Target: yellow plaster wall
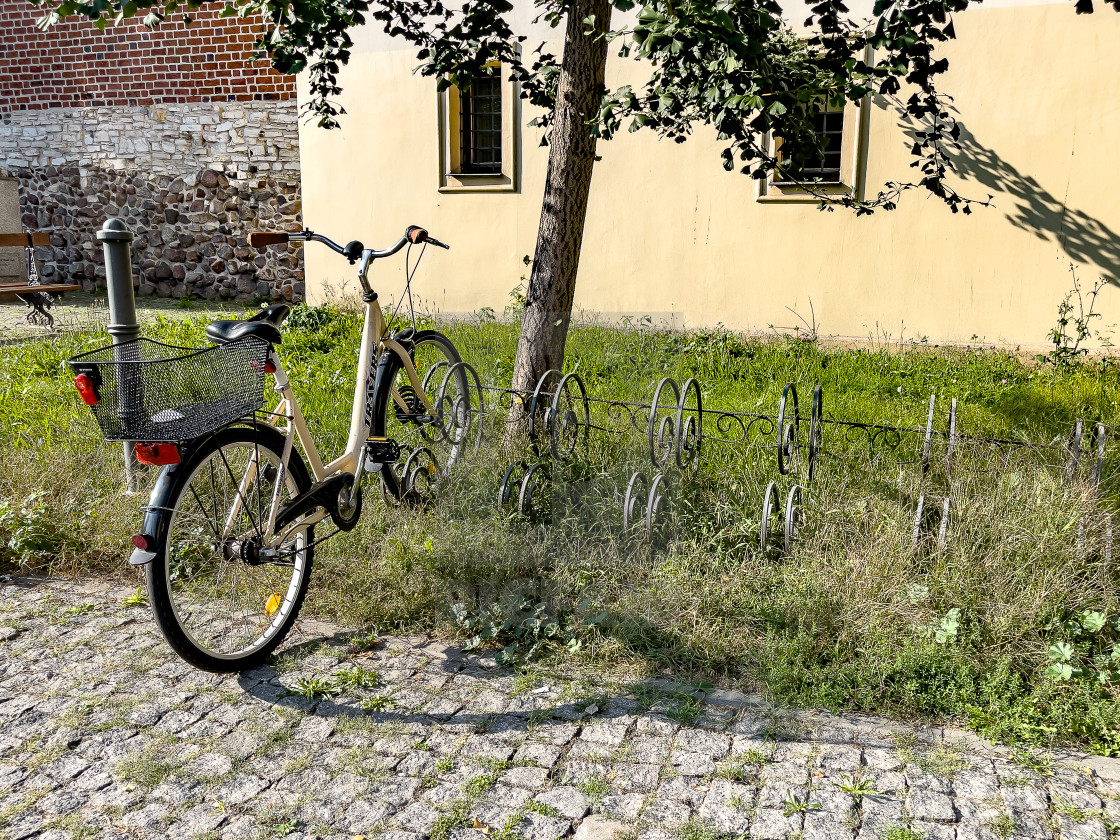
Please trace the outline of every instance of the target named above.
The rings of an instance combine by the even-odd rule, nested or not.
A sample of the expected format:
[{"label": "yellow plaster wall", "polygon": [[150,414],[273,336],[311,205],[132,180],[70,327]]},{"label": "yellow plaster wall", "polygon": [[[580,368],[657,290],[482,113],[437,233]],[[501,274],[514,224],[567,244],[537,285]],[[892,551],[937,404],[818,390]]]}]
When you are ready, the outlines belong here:
[{"label": "yellow plaster wall", "polygon": [[[1070,261],[1087,283],[1101,276],[1120,282],[1120,15],[1077,16],[1066,2],[971,10],[957,17],[958,41],[944,48],[952,66],[942,87],[953,94],[967,137],[961,192],[978,197],[993,194],[993,206],[963,217],[915,190],[893,212],[858,218],[849,211],[820,212],[814,204],[759,203],[752,179],[722,170],[718,143],[706,132],[679,146],[642,131],[600,144],[576,296],[576,308],[611,313],[658,313],[686,326],[716,325],[755,330],[799,323],[790,308],[808,319],[812,307],[821,334],[857,338],[883,334],[967,342],[974,334],[991,343],[1042,346],[1062,295],[1070,286]],[[522,128],[519,193],[439,194],[436,97],[432,80],[413,74],[414,55],[370,34],[343,74],[343,128],[330,133],[305,124],[300,136],[305,220],[309,227],[343,242],[353,237],[379,247],[395,240],[408,223],[422,224],[453,246],[450,252],[429,250],[413,288],[429,305],[449,313],[504,306],[525,270],[521,258],[533,251],[547,154],[533,128]],[[887,180],[911,177],[909,144],[892,108],[881,101],[871,106],[866,186],[871,193]],[[307,252],[308,287],[315,299],[351,280],[353,269],[341,258],[313,246]],[[403,259],[376,266],[374,285],[387,297],[396,297],[403,282]],[[1105,323],[1120,322],[1120,296],[1113,285],[1100,296]],[[615,59],[608,68],[610,84],[634,77],[635,65]]]}]

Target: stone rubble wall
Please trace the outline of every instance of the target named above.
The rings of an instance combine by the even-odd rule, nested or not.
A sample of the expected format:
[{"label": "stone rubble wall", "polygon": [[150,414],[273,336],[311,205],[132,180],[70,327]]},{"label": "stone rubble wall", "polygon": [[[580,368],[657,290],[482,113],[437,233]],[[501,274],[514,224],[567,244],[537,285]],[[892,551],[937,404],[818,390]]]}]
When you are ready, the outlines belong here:
[{"label": "stone rubble wall", "polygon": [[140,294],[211,299],[303,299],[303,249],[292,246],[257,251],[247,246],[247,234],[254,230],[298,230],[302,227],[296,100],[289,100],[217,103],[207,102],[85,108],[52,108],[0,114],[0,169],[20,180],[20,217],[24,227],[51,232],[51,246],[37,249],[45,282],[80,282],[89,289],[105,287],[102,250],[95,233],[108,217],[120,217],[136,235],[133,247],[134,279]]}]

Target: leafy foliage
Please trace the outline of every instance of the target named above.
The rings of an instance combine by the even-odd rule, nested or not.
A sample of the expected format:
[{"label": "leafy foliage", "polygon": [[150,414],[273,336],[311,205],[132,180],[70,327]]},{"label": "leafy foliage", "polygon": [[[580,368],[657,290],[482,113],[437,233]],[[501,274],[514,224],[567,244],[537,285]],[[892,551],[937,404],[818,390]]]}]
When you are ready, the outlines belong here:
[{"label": "leafy foliage", "polygon": [[[1056,365],[1068,365],[1081,358],[1090,351],[1081,344],[1093,335],[1092,321],[1102,317],[1101,313],[1095,311],[1098,293],[1108,283],[1101,277],[1085,295],[1082,290],[1075,268],[1071,263],[1070,272],[1073,278],[1073,288],[1067,293],[1059,304],[1056,324],[1047,335],[1054,348],[1046,354],[1035,357],[1040,361],[1049,362]],[[1096,337],[1104,343],[1104,337],[1098,333]],[[1086,295],[1088,299],[1088,309],[1086,309]]]},{"label": "leafy foliage", "polygon": [[0,498],[0,537],[6,537],[6,546],[0,548],[0,555],[5,548],[17,562],[23,565],[29,565],[47,558],[67,542],[67,537],[58,527],[45,502],[46,491],[41,490],[28,495],[18,507],[6,500]]},{"label": "leafy foliage", "polygon": [[956,640],[960,628],[961,618],[961,609],[954,607],[949,610],[938,620],[933,623],[928,629],[937,644],[944,645]]},{"label": "leafy foliage", "polygon": [[135,593],[122,599],[122,605],[125,607],[140,607],[147,606],[149,602],[148,596],[146,592],[142,587],[137,587]]},{"label": "leafy foliage", "polygon": [[1103,687],[1116,684],[1120,676],[1120,614],[1110,616],[1106,613],[1092,610],[1084,610],[1080,614],[1061,620],[1055,619],[1047,629],[1061,632],[1066,637],[1049,645],[1047,650],[1051,663],[1045,670],[1046,677],[1058,682],[1081,681],[1094,682]]},{"label": "leafy foliage", "polygon": [[833,782],[834,785],[855,799],[857,803],[861,802],[864,796],[877,796],[881,793],[876,790],[871,782],[849,774],[841,774],[839,782]]},{"label": "leafy foliage", "polygon": [[315,676],[297,679],[293,687],[282,692],[281,697],[301,696],[308,700],[313,702],[334,697],[338,692],[337,688],[330,680]]},{"label": "leafy foliage", "polygon": [[[723,164],[760,178],[779,170],[795,178],[803,163],[819,158],[822,142],[813,130],[813,119],[825,102],[860,101],[873,92],[896,99],[900,110],[917,125],[913,147],[915,181],[889,183],[871,200],[820,193],[822,199],[852,206],[862,213],[893,208],[904,191],[921,187],[966,214],[976,201],[960,195],[946,182],[961,129],[951,114],[951,99],[938,91],[937,80],[948,70],[948,59],[936,57],[936,46],[956,37],[952,14],[965,10],[971,0],[877,0],[870,23],[852,21],[843,0],[812,1],[804,26],[815,34],[805,43],[793,35],[776,0],[611,0],[606,20],[584,19],[590,30],[606,32],[611,8],[626,13],[638,7],[636,26],[605,33],[621,55],[645,60],[653,70],[643,85],[604,92],[600,114],[589,116],[595,136],[611,137],[626,120],[631,131],[646,127],[680,143],[699,125],[712,126],[724,142]],[[513,29],[511,0],[468,0],[460,6],[432,0],[225,0],[222,15],[244,17],[261,14],[267,24],[257,46],[283,74],[309,70],[310,95],[305,106],[321,127],[335,128],[344,109],[332,100],[342,91],[337,77],[352,51],[349,30],[372,16],[391,35],[415,45],[422,74],[438,78],[438,88],[468,88],[475,79],[496,74],[499,61],[521,85],[521,96],[543,112],[532,122],[549,127],[563,62],[540,48],[523,57],[521,45],[527,38]],[[147,5],[133,0],[29,0],[46,11],[39,23],[43,28],[67,16],[84,15],[100,29],[145,11],[144,24],[154,26],[177,11],[187,20],[202,0],[165,0]],[[574,6],[561,0],[535,0],[539,20],[558,28]],[[768,138],[781,137],[784,161],[777,157]],[[1078,13],[1092,11],[1092,0],[1078,0]],[[1120,0],[1106,1],[1120,9]]]},{"label": "leafy foliage", "polygon": [[602,623],[606,618],[606,614],[592,616],[579,623],[572,616],[550,615],[547,605],[525,598],[512,609],[504,609],[499,605],[473,611],[461,603],[454,605],[453,616],[459,628],[469,636],[463,650],[475,650],[489,643],[504,645],[496,657],[499,664],[526,664],[537,658],[550,648],[561,646],[574,653],[583,645],[578,631]]},{"label": "leafy foliage", "polygon": [[339,692],[343,693],[357,689],[374,689],[380,684],[380,677],[376,672],[362,666],[355,666],[338,672],[334,676],[334,683]]},{"label": "leafy foliage", "polygon": [[788,818],[796,814],[811,810],[821,809],[821,805],[810,801],[808,792],[800,798],[787,787],[786,798],[782,801],[783,811],[783,815]]}]

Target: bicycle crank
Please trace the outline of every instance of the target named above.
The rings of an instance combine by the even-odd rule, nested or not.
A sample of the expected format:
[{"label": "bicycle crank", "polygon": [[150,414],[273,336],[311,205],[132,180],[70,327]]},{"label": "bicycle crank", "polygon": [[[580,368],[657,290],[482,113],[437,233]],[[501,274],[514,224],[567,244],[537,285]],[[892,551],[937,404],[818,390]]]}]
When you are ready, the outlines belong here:
[{"label": "bicycle crank", "polygon": [[354,476],[348,473],[338,473],[318,482],[283,506],[277,514],[275,532],[280,533],[288,526],[319,508],[324,508],[337,528],[343,531],[350,531],[355,527],[360,516],[362,496],[360,486],[355,486]]}]

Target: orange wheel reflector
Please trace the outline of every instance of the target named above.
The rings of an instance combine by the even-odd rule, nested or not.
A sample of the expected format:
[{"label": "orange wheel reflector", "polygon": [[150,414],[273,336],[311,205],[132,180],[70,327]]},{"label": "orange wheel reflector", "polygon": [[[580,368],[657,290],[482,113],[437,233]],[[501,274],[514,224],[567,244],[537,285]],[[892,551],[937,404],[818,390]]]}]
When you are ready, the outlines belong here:
[{"label": "orange wheel reflector", "polygon": [[279,609],[281,605],[281,599],[279,593],[273,593],[270,596],[265,605],[265,612],[268,617],[273,616]]},{"label": "orange wheel reflector", "polygon": [[135,443],[135,453],[138,461],[148,465],[167,465],[181,463],[181,458],[179,448],[175,443]]}]

